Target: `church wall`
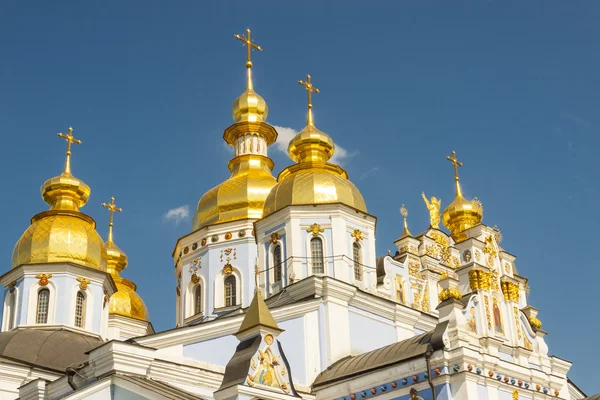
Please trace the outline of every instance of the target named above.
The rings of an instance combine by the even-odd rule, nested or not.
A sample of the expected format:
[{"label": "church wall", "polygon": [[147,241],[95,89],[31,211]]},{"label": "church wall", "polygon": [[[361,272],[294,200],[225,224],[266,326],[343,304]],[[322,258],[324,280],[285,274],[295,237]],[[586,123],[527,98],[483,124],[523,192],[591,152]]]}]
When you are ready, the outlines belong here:
[{"label": "church wall", "polygon": [[[144,400],[147,398],[136,393],[116,385],[112,385],[110,389],[111,394],[110,398],[124,400]],[[99,400],[108,398],[106,393],[98,392],[88,397],[88,398],[92,400],[98,399]]]},{"label": "church wall", "polygon": [[354,355],[373,350],[396,342],[397,335],[395,325],[392,321],[388,321],[382,318],[375,317],[353,307],[349,307],[349,324],[350,338],[351,354]]},{"label": "church wall", "polygon": [[306,378],[307,374],[306,370],[307,348],[305,341],[305,326],[304,317],[300,317],[278,323],[279,327],[285,331],[279,335],[278,339],[282,344],[286,357],[290,365],[293,381],[303,385],[307,385],[312,382],[307,382]]},{"label": "church wall", "polygon": [[231,335],[224,336],[201,342],[183,346],[183,356],[189,358],[213,364],[224,366],[228,363],[234,353],[239,341],[235,336]]}]

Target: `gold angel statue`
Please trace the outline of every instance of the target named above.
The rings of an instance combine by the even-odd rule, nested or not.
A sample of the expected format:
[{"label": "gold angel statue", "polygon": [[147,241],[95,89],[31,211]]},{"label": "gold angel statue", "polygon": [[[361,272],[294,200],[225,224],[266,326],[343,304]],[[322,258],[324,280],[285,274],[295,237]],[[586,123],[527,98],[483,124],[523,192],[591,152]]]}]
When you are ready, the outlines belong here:
[{"label": "gold angel statue", "polygon": [[422,192],[422,196],[430,213],[430,227],[432,228],[439,229],[440,215],[441,204],[441,200],[438,200],[435,196],[431,197],[431,200],[428,200],[424,192]]}]

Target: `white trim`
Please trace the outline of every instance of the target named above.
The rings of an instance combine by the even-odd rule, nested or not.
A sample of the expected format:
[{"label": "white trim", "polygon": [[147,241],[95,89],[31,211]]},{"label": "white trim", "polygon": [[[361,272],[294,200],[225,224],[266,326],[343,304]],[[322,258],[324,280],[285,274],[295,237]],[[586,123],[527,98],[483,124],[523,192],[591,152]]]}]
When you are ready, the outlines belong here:
[{"label": "white trim", "polygon": [[[16,327],[16,323],[18,300],[18,289],[16,285],[12,294],[8,288],[5,295],[3,312],[2,331],[7,331],[11,329]],[[13,298],[12,299],[12,305],[9,307],[8,302],[9,297]],[[12,321],[8,321],[11,314],[10,309],[11,307],[13,312],[12,315]]]},{"label": "white trim", "polygon": [[[29,300],[27,318],[27,325],[51,325],[55,324],[55,320],[56,300],[57,296],[56,294],[57,290],[54,282],[50,281],[44,286],[40,285],[38,281],[32,285],[29,294]],[[48,316],[46,324],[37,324],[37,314],[38,292],[43,289],[48,289],[50,293],[49,293]]]}]

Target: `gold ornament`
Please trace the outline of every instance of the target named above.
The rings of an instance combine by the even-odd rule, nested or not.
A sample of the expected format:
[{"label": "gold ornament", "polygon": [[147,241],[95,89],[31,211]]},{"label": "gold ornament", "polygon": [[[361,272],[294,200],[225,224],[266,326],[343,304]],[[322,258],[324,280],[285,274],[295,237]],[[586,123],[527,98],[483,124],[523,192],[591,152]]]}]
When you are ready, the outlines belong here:
[{"label": "gold ornament", "polygon": [[521,327],[519,319],[519,311],[517,307],[513,307],[515,322],[517,333],[518,340],[521,340],[522,336],[521,329]]},{"label": "gold ornament", "polygon": [[419,277],[419,274],[421,267],[420,263],[417,261],[409,261],[409,267],[408,265],[409,273],[412,276]]},{"label": "gold ornament", "polygon": [[270,241],[272,244],[276,244],[281,237],[277,232],[273,232],[270,237]]},{"label": "gold ornament", "polygon": [[429,294],[428,285],[426,285],[425,288],[421,305],[421,310],[425,312],[429,312],[430,310],[429,298]]},{"label": "gold ornament", "polygon": [[509,263],[505,263],[504,265],[504,269],[507,274],[509,274],[511,271],[511,265]]},{"label": "gold ornament", "polygon": [[542,327],[542,323],[539,319],[535,317],[530,315],[528,318],[528,320],[530,324],[534,331],[536,331]]},{"label": "gold ornament", "polygon": [[515,400],[519,400],[519,395],[518,390],[514,390],[512,395],[512,399]]},{"label": "gold ornament", "polygon": [[36,274],[36,279],[40,280],[39,281],[39,285],[42,286],[46,286],[49,282],[49,280],[52,276],[52,274],[38,274],[37,276]]},{"label": "gold ornament", "polygon": [[355,229],[351,235],[351,236],[355,238],[355,241],[360,241],[364,238],[363,233],[359,230],[361,229]]},{"label": "gold ornament", "polygon": [[448,299],[453,298],[459,300],[463,297],[462,296],[460,292],[457,288],[446,288],[448,289],[443,289],[440,293],[438,297],[440,302],[442,302]]},{"label": "gold ornament", "polygon": [[438,200],[435,196],[431,197],[431,200],[428,200],[424,192],[422,192],[422,197],[430,213],[430,228],[439,229],[440,215],[441,204],[441,200]]},{"label": "gold ornament", "polygon": [[233,266],[229,263],[228,263],[224,265],[223,269],[223,273],[226,275],[231,275],[233,272]]},{"label": "gold ornament", "polygon": [[470,262],[471,258],[471,251],[469,250],[465,250],[464,254],[463,252],[463,257],[466,262]]},{"label": "gold ornament", "polygon": [[484,271],[478,270],[470,270],[469,273],[469,281],[471,290],[475,291],[482,290],[490,290],[492,277],[490,273]]},{"label": "gold ornament", "polygon": [[232,234],[231,232],[227,232],[225,235],[225,240],[230,240],[232,238]]},{"label": "gold ornament", "polygon": [[401,237],[412,236],[408,228],[407,220],[408,212],[408,211],[404,204],[403,203],[400,209],[400,214],[402,215],[404,222],[404,229]]},{"label": "gold ornament", "polygon": [[76,280],[81,283],[80,284],[79,286],[81,288],[79,289],[86,290],[91,281],[88,279],[82,277],[78,277]]},{"label": "gold ornament", "polygon": [[308,228],[307,227],[307,232],[313,232],[311,233],[315,236],[318,236],[320,232],[321,233],[324,232],[324,228],[322,228],[319,224],[315,223]]},{"label": "gold ornament", "polygon": [[497,253],[496,248],[494,244],[494,240],[492,235],[488,235],[485,239],[485,245],[483,249],[483,252],[487,254],[491,257],[496,257]]},{"label": "gold ornament", "polygon": [[478,261],[479,262],[481,257],[481,253],[477,248],[475,251],[475,257],[476,261]]},{"label": "gold ornament", "polygon": [[488,327],[488,329],[491,329],[492,327],[491,318],[490,313],[488,296],[486,295],[484,295],[484,299],[485,309]]},{"label": "gold ornament", "polygon": [[192,283],[197,284],[200,280],[199,276],[195,273],[194,272],[191,276],[191,279]]}]

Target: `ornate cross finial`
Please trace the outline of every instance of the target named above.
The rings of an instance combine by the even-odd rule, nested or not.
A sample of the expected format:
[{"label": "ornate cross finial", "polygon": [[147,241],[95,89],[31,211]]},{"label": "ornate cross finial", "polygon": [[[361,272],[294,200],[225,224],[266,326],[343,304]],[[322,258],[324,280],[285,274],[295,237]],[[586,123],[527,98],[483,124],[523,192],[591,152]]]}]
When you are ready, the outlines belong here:
[{"label": "ornate cross finial", "polygon": [[102,206],[108,209],[110,217],[109,218],[109,229],[108,238],[107,242],[113,242],[113,222],[114,212],[123,212],[122,208],[116,207],[114,197],[111,197],[111,202],[109,203],[102,203]]},{"label": "ornate cross finial", "polygon": [[320,93],[320,90],[312,85],[311,80],[311,76],[307,74],[306,81],[299,80],[298,82],[300,85],[305,87],[308,93],[308,108],[307,125],[313,125],[312,104],[312,93]]},{"label": "ornate cross finial", "polygon": [[453,149],[452,154],[452,156],[447,156],[447,160],[449,160],[453,165],[454,169],[455,181],[459,182],[458,168],[463,166],[462,162],[459,162],[456,157],[456,153]]},{"label": "ornate cross finial", "polygon": [[233,35],[235,38],[243,42],[247,47],[247,60],[246,64],[247,72],[247,90],[253,90],[252,73],[252,69],[251,52],[253,48],[262,52],[262,48],[251,41],[251,33],[250,29],[246,29],[246,37],[238,34]]},{"label": "ornate cross finial", "polygon": [[407,236],[411,236],[411,234],[409,230],[408,229],[407,221],[408,211],[404,204],[403,203],[400,209],[400,213],[404,220],[404,230],[402,236],[403,237]]},{"label": "ornate cross finial", "polygon": [[243,42],[247,47],[247,60],[246,65],[247,69],[252,67],[251,57],[251,53],[252,49],[257,49],[258,51],[262,51],[262,48],[258,45],[252,42],[251,39],[251,33],[250,29],[246,29],[246,37],[243,36],[235,33],[234,37],[239,40]]},{"label": "ornate cross finial", "polygon": [[68,129],[68,134],[58,133],[58,136],[65,139],[67,141],[67,145],[66,160],[64,169],[64,173],[70,174],[71,172],[70,164],[71,148],[71,144],[74,143],[78,144],[82,144],[82,141],[75,138],[72,133],[74,128],[70,127]]}]

